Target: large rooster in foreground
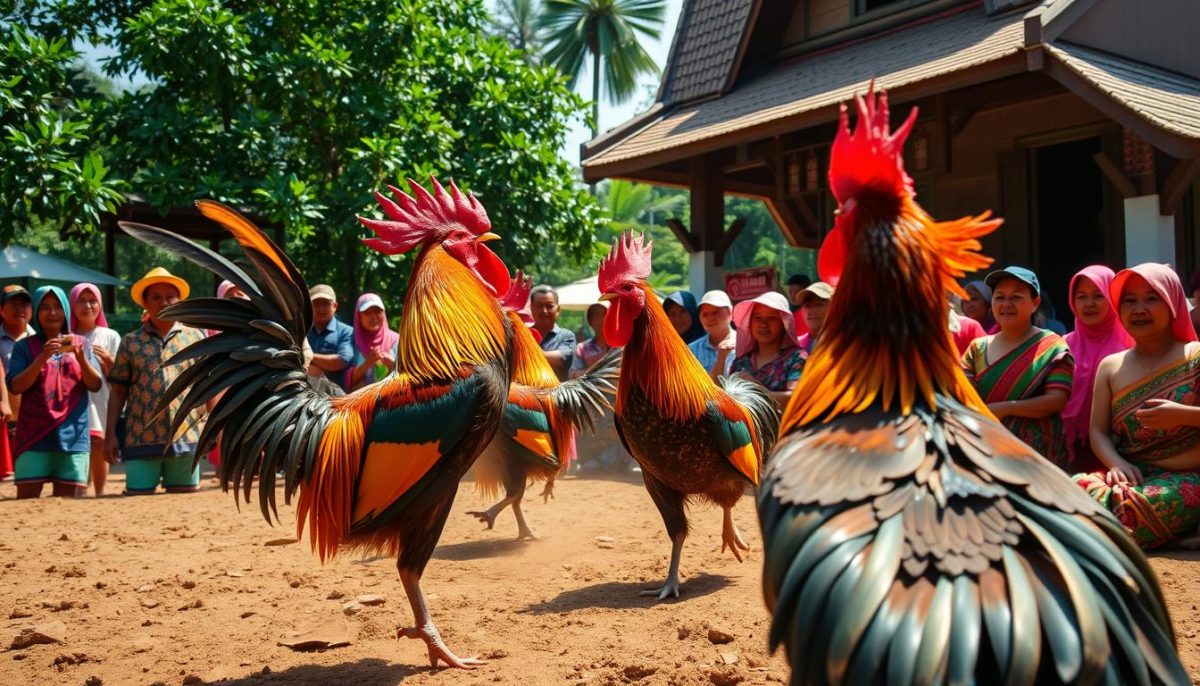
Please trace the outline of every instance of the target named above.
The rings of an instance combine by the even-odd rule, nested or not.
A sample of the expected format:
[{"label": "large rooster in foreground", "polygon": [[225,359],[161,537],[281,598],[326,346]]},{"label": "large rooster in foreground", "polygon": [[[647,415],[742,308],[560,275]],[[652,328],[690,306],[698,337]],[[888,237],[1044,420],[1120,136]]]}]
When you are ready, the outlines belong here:
[{"label": "large rooster in foreground", "polygon": [[1071,683],[1190,683],[1174,651],[1171,625],[1151,567],[1118,523],[1066,476],[996,423],[961,371],[945,318],[946,291],[960,292],[954,278],[987,265],[976,239],[999,225],[983,217],[936,223],[916,204],[900,153],[916,113],[890,135],[887,102],[871,94],[858,102],[858,125],[852,135],[844,109],[830,162],[830,187],[840,205],[837,223],[822,248],[819,265],[823,280],[838,283],[821,340],[783,417],[781,438],[769,463],[758,503],[765,548],[764,589],[772,613],[771,645],[785,645],[794,684]]},{"label": "large rooster in foreground", "polygon": [[183,301],[164,311],[165,318],[222,332],[181,351],[172,361],[198,359],[167,391],[159,407],[187,393],[174,421],[178,427],[195,407],[224,391],[201,435],[196,454],[202,454],[222,434],[221,484],[249,497],[254,479],[259,480],[259,504],[269,522],[274,511],[276,471],[283,471],[286,502],[298,488],[297,525],[324,561],[345,548],[398,556],[398,571],[415,617],[415,627],[400,630],[397,635],[425,640],[433,667],[439,659],[455,667],[472,667],[480,661],[460,658],[446,647],[427,610],[419,580],[440,536],[462,477],[499,427],[508,391],[511,328],[495,300],[509,287],[508,269],[482,242],[494,238],[484,207],[451,184],[448,192],[435,181],[433,195],[411,181],[413,197],[393,188],[397,202],[375,195],[392,221],[359,220],[379,236],[364,242],[387,255],[419,248],[399,327],[397,372],[346,397],[332,398],[311,390],[306,382],[300,347],[311,322],[311,307],[303,277],[273,242],[237,213],[217,203],[200,201],[199,211],[231,231],[255,269],[253,276],[205,247],[154,227],[121,223],[127,233],[189,258],[246,292],[249,301],[205,298]]},{"label": "large rooster in foreground", "polygon": [[603,298],[612,302],[604,322],[605,339],[615,347],[624,347],[615,408],[616,429],[626,449],[640,465],[647,490],[663,519],[673,546],[669,571],[663,586],[643,593],[663,599],[679,595],[679,566],[682,547],[689,529],[685,508],[688,499],[705,499],[723,507],[723,545],[740,561],[746,546],[732,519],[731,510],[749,486],[758,485],[762,460],[775,438],[779,415],[777,407],[762,386],[736,377],[722,377],[720,385],[714,383],[674,329],[649,284],[652,244],[628,233],[619,238],[599,268],[598,283]]},{"label": "large rooster in foreground", "polygon": [[497,514],[510,504],[518,524],[518,541],[536,538],[525,520],[521,505],[528,479],[545,480],[544,499],[551,497],[555,476],[569,464],[574,454],[576,430],[594,431],[594,421],[609,405],[605,395],[616,391],[613,385],[620,357],[619,351],[610,352],[583,376],[561,384],[532,334],[517,314],[527,303],[532,284],[529,278],[518,272],[501,304],[513,328],[512,359],[512,382],[501,428],[475,464],[476,488],[485,496],[493,497],[503,488],[505,497],[486,510],[468,513],[493,528]]}]

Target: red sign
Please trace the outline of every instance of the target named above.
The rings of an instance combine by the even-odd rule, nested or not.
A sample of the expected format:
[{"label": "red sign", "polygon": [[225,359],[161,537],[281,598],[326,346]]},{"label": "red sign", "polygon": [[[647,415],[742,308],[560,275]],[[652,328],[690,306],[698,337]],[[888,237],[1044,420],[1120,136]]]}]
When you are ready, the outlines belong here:
[{"label": "red sign", "polygon": [[725,291],[733,302],[737,302],[754,298],[760,295],[777,289],[777,279],[775,267],[767,266],[725,273]]}]

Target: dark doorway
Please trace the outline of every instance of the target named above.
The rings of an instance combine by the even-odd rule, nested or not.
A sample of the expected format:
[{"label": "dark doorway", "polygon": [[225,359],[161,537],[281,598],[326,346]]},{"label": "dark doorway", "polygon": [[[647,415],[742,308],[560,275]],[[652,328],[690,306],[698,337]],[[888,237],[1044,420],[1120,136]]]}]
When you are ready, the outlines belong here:
[{"label": "dark doorway", "polygon": [[1077,271],[1088,265],[1106,263],[1106,232],[1104,226],[1102,175],[1092,156],[1101,151],[1101,139],[1090,138],[1070,142],[1037,148],[1033,151],[1034,185],[1034,223],[1038,248],[1037,273],[1043,290],[1050,298],[1059,319],[1071,331],[1073,320],[1068,300],[1069,281]]}]

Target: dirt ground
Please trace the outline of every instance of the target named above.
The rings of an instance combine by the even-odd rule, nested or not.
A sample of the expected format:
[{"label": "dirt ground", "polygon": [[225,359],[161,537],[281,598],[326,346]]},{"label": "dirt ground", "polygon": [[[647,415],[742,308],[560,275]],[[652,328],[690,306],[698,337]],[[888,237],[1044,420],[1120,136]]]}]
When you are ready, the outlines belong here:
[{"label": "dirt ground", "polygon": [[[744,564],[720,552],[720,510],[697,507],[683,559],[683,596],[661,604],[638,596],[638,591],[661,582],[670,550],[659,518],[639,480],[566,478],[559,483],[554,501],[527,498],[526,514],[540,541],[517,544],[511,514],[502,515],[495,531],[487,531],[465,512],[482,504],[466,482],[423,582],[431,609],[452,650],[490,660],[477,672],[430,671],[422,642],[395,639],[395,628],[412,620],[391,560],[340,560],[322,567],[303,544],[293,542],[292,508],[280,509],[286,525],[268,528],[254,503],[241,510],[206,477],[202,493],[135,498],[17,501],[12,483],[0,484],[0,643],[0,683],[100,685],[210,683],[243,684],[482,685],[640,684],[682,686],[784,683],[788,672],[782,655],[769,656],[765,645],[768,622],[759,587],[761,547],[751,498],[744,498],[734,515],[753,550]],[[1152,559],[1171,607],[1184,660],[1192,674],[1200,674],[1200,555],[1169,552]],[[314,627],[349,633],[349,646],[297,653],[279,642]],[[57,622],[66,627],[62,643],[6,649],[23,626]],[[363,595],[384,597],[348,616],[343,606]],[[713,644],[709,628],[730,635],[730,643]],[[124,486],[118,474],[110,489],[118,493]]]}]

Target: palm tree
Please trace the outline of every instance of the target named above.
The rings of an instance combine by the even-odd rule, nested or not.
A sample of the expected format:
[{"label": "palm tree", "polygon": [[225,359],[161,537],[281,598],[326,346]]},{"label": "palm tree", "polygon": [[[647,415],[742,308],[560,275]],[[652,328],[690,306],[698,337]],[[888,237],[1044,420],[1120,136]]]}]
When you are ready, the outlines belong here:
[{"label": "palm tree", "polygon": [[543,57],[568,77],[570,88],[575,87],[582,72],[586,56],[591,55],[592,95],[592,137],[597,137],[601,75],[601,61],[603,57],[605,93],[610,102],[619,103],[626,101],[636,92],[638,77],[643,74],[657,75],[660,69],[640,42],[638,36],[656,39],[660,36],[665,8],[665,0],[546,0],[538,24],[551,44]]},{"label": "palm tree", "polygon": [[538,5],[536,0],[498,0],[494,14],[490,22],[495,33],[506,40],[511,47],[523,52],[527,61],[531,63],[537,63],[543,44],[543,40],[537,25]]}]

